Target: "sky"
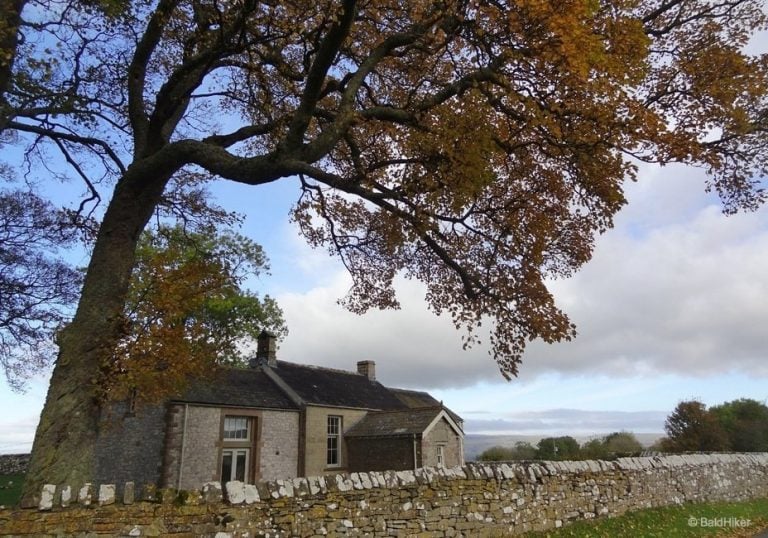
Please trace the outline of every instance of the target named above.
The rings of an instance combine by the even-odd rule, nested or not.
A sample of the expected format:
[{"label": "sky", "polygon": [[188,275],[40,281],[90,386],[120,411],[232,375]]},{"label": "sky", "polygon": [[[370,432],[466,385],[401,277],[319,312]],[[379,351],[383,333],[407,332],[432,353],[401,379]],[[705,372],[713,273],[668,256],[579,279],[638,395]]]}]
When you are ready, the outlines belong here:
[{"label": "sky", "polygon": [[[423,285],[399,278],[396,288],[402,308],[396,311],[373,311],[358,317],[336,304],[352,284],[342,265],[325,251],[308,248],[289,219],[289,210],[299,194],[297,179],[288,179],[255,188],[227,182],[215,183],[211,192],[220,206],[246,216],[242,232],[262,245],[271,261],[271,273],[250,281],[253,290],[274,296],[284,311],[289,333],[278,349],[278,359],[355,371],[357,360],[375,360],[377,378],[387,386],[426,390],[464,418],[468,434],[597,436],[619,430],[663,434],[665,418],[680,401],[695,398],[710,406],[743,397],[768,402],[768,206],[755,212],[724,216],[717,196],[705,192],[703,171],[678,165],[663,167],[642,165],[637,182],[624,186],[628,204],[616,217],[614,227],[597,239],[593,258],[573,277],[548,283],[558,303],[577,325],[578,335],[573,341],[550,345],[536,341],[527,348],[518,377],[507,383],[482,344],[466,351],[449,318],[434,316],[426,307]],[[29,382],[25,393],[14,392],[0,380],[0,453],[28,452],[46,395],[48,371]],[[750,44],[751,53],[768,49],[768,35],[763,33]],[[88,262],[84,257],[71,261],[81,266]]]},{"label": "sky", "polygon": [[[336,304],[351,285],[342,265],[324,251],[308,248],[287,215],[299,191],[293,179],[257,188],[220,182],[213,190],[220,205],[246,215],[242,232],[263,245],[271,261],[271,273],[249,283],[254,290],[276,297],[284,312],[290,333],[277,350],[281,360],[353,370],[358,360],[376,360],[377,378],[387,386],[427,390],[464,418],[467,434],[597,435],[619,430],[662,434],[665,418],[679,401],[696,397],[709,406],[739,398],[768,399],[768,208],[725,217],[716,197],[705,192],[703,172],[680,166],[642,168],[638,182],[626,185],[628,204],[617,216],[614,228],[598,238],[593,258],[573,278],[549,282],[557,301],[577,325],[578,335],[574,341],[551,345],[535,342],[527,349],[518,378],[504,381],[484,345],[465,351],[450,319],[433,315],[425,306],[423,285],[399,278],[397,288],[403,309],[396,311],[373,311],[358,317]],[[30,381],[27,393],[14,393],[4,384],[0,389],[0,453],[29,451],[47,388],[46,375]]]}]

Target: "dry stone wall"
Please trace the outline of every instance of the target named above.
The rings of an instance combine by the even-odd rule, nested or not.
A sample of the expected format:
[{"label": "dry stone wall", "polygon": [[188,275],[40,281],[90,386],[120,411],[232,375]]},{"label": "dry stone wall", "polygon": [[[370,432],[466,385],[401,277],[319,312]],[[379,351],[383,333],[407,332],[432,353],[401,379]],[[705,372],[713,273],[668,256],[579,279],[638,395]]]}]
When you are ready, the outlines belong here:
[{"label": "dry stone wall", "polygon": [[0,535],[23,536],[209,536],[217,538],[256,536],[284,537],[357,536],[416,536],[421,537],[506,536],[559,527],[572,521],[620,514],[630,510],[690,502],[768,497],[768,453],[623,458],[616,461],[550,462],[507,464],[473,464],[451,469],[424,468],[414,471],[354,473],[267,482],[251,485],[230,482],[223,493],[217,483],[207,483],[201,491],[185,492],[146,490],[136,494],[132,485],[126,485],[120,498],[115,497],[115,486],[85,486],[77,491],[47,485],[41,496],[40,510],[0,511]]}]

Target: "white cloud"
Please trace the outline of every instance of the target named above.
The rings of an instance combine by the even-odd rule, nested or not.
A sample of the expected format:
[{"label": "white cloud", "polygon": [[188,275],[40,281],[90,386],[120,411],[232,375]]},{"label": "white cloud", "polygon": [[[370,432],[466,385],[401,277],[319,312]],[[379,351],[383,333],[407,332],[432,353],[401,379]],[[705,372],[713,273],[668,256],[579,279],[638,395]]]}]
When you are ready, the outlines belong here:
[{"label": "white cloud", "polygon": [[279,357],[291,361],[354,370],[358,360],[376,360],[378,378],[389,385],[426,387],[447,386],[461,386],[497,375],[497,370],[485,351],[480,349],[463,352],[460,334],[455,331],[449,318],[436,316],[428,311],[423,301],[424,287],[414,281],[398,280],[397,287],[403,309],[395,311],[372,311],[361,317],[344,310],[336,301],[345,295],[352,283],[346,274],[340,272],[328,285],[316,288],[306,293],[289,293],[279,295],[278,301],[284,311],[290,334],[279,350]]},{"label": "white cloud", "polygon": [[552,409],[543,411],[508,413],[505,418],[487,420],[470,418],[465,421],[466,431],[482,434],[501,434],[522,433],[546,435],[566,434],[575,435],[588,435],[621,431],[657,433],[663,431],[666,416],[664,412],[656,411],[625,412],[619,411],[590,411],[578,409]]},{"label": "white cloud", "polygon": [[[617,227],[599,239],[594,258],[572,279],[551,283],[559,303],[578,325],[579,335],[574,341],[550,346],[534,342],[526,353],[520,375],[525,378],[553,371],[568,375],[596,373],[619,377],[664,373],[703,376],[735,370],[768,377],[764,329],[768,324],[768,233],[768,211],[725,217],[703,190],[702,178],[685,168],[645,169],[640,181],[627,187],[630,204],[617,218]],[[341,272],[305,293],[283,293],[277,298],[284,309],[291,333],[279,353],[286,360],[353,369],[357,360],[376,359],[380,379],[389,384],[429,388],[470,386],[482,380],[499,381],[498,371],[484,348],[462,351],[461,337],[447,317],[437,318],[425,307],[423,285],[399,279],[396,287],[403,307],[400,311],[372,312],[360,317],[347,313],[335,301],[346,294],[351,282]]]}]

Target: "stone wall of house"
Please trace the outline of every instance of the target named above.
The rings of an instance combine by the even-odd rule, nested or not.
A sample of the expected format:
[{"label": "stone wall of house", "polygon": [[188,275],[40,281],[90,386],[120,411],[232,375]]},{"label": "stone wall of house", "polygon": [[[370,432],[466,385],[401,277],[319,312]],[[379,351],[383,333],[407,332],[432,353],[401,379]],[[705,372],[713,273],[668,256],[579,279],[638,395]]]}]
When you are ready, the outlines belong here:
[{"label": "stone wall of house", "polygon": [[[221,444],[221,421],[222,412],[220,408],[188,405],[184,407],[188,413],[183,442],[184,449],[181,464],[181,478],[177,477],[177,482],[168,482],[168,487],[177,487],[180,482],[180,489],[192,489],[206,482],[218,479],[219,475],[219,451]],[[180,418],[183,422],[183,412]]]},{"label": "stone wall of house", "polygon": [[227,484],[228,503],[223,503],[217,484],[207,484],[200,493],[164,492],[161,500],[154,496],[151,503],[129,496],[116,503],[113,488],[106,486],[82,490],[82,503],[59,509],[58,497],[71,502],[72,491],[58,492],[52,485],[43,490],[41,510],[0,510],[0,535],[29,536],[92,535],[129,536],[207,536],[219,538],[252,536],[291,537],[316,537],[328,535],[362,536],[483,537],[517,535],[528,531],[552,529],[577,520],[605,517],[641,508],[705,501],[734,501],[768,496],[768,453],[754,454],[696,455],[643,458],[625,458],[610,462],[550,462],[507,464],[470,464],[455,469],[426,468],[415,471],[354,473],[264,482],[252,486],[233,481]]},{"label": "stone wall of house", "polygon": [[[311,406],[306,407],[306,416],[305,461],[305,475],[319,475],[336,472],[338,469],[329,469],[327,465],[327,417],[333,415],[342,417],[342,432],[350,428],[367,414],[366,410]],[[341,451],[341,470],[346,469],[347,462],[346,445],[342,436],[340,441]]]},{"label": "stone wall of house", "polygon": [[[392,469],[414,469],[414,443],[413,436],[404,436],[402,437],[368,438],[353,437],[347,438],[348,469],[352,472],[367,471],[382,471]],[[419,440],[417,440],[417,461],[420,461],[420,455]]]},{"label": "stone wall of house", "polygon": [[451,427],[445,419],[441,419],[424,437],[422,442],[423,456],[423,466],[438,466],[437,455],[437,445],[443,446],[444,467],[452,467],[460,465],[464,462],[461,458],[461,441],[458,435]]},{"label": "stone wall of house", "polygon": [[30,454],[0,454],[0,475],[25,474],[29,464]]},{"label": "stone wall of house", "polygon": [[126,403],[121,402],[105,409],[102,413],[98,438],[95,452],[97,456],[95,478],[98,482],[107,481],[121,483],[132,481],[140,485],[147,483],[158,483],[160,478],[165,430],[166,406],[152,406],[138,407],[135,411],[131,411]]},{"label": "stone wall of house", "polygon": [[260,438],[260,465],[259,474],[262,480],[271,480],[293,478],[298,475],[298,451],[299,413],[282,411],[263,411],[261,416],[262,422],[262,431],[270,433]]}]

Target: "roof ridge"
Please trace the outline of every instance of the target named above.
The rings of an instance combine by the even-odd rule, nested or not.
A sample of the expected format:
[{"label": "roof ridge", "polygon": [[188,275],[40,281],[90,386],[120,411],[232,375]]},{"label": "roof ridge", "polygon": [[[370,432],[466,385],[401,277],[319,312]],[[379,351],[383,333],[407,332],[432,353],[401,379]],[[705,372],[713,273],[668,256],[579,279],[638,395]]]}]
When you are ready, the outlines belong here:
[{"label": "roof ridge", "polygon": [[428,391],[417,390],[413,389],[408,389],[393,387],[389,387],[388,386],[389,390],[402,392],[406,392],[418,394],[426,394],[431,396]]},{"label": "roof ridge", "polygon": [[446,408],[441,405],[436,406],[427,406],[414,408],[412,407],[407,407],[402,409],[380,410],[371,411],[367,414],[376,414],[393,413],[416,412],[432,410],[445,410]]},{"label": "roof ridge", "polygon": [[277,363],[279,369],[280,364],[287,364],[291,366],[310,369],[315,370],[322,370],[331,372],[357,376],[364,377],[363,375],[356,371],[344,370],[338,368],[334,368],[323,366],[311,365],[292,362],[290,361],[278,360]]}]

